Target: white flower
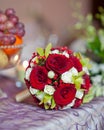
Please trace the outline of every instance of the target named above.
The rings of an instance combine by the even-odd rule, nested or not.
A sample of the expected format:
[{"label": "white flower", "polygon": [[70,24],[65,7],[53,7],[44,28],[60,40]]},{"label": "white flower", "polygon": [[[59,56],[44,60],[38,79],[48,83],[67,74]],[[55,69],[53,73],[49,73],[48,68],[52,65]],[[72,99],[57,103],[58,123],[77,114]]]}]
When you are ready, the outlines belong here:
[{"label": "white flower", "polygon": [[92,68],[90,70],[92,71],[90,72],[94,74],[99,73],[100,69],[97,63],[92,62],[92,64],[91,62]]},{"label": "white flower", "polygon": [[73,76],[78,76],[78,72],[76,68],[74,67],[72,67],[69,71],[71,72]]},{"label": "white flower", "polygon": [[65,50],[62,54],[66,56],[68,59],[69,57],[69,55]]},{"label": "white flower", "polygon": [[54,87],[50,85],[45,85],[44,92],[50,95],[54,95],[53,94],[55,91]]},{"label": "white flower", "polygon": [[59,50],[56,49],[56,50],[51,51],[51,54],[59,54]]},{"label": "white flower", "polygon": [[38,90],[34,88],[32,88],[31,85],[29,89],[31,94],[34,95],[38,92]]},{"label": "white flower", "polygon": [[95,75],[97,76],[92,76],[91,78],[94,84],[96,83],[99,84],[101,83],[102,77],[101,75]]},{"label": "white flower", "polygon": [[26,71],[25,75],[25,79],[29,80],[30,74],[32,70],[32,68],[28,68]]},{"label": "white flower", "polygon": [[52,79],[52,77],[53,79],[55,75],[54,71],[49,71],[48,73],[48,77]]},{"label": "white flower", "polygon": [[61,77],[62,81],[65,83],[73,83],[72,78],[72,73],[69,72],[71,71],[66,71],[68,72],[64,72]]},{"label": "white flower", "polygon": [[81,99],[82,99],[82,98],[84,94],[84,92],[79,90],[77,90],[75,97]]},{"label": "white flower", "polygon": [[72,78],[73,76],[77,76],[78,74],[78,72],[76,68],[72,67],[69,71],[64,72],[61,77],[61,78],[64,83],[73,83]]},{"label": "white flower", "polygon": [[89,75],[89,72],[87,67],[83,67],[83,71],[87,74]]},{"label": "white flower", "polygon": [[39,90],[35,89],[31,87],[30,86],[30,90],[29,88],[31,94],[36,96],[36,98],[40,100],[41,101],[42,100],[44,96],[44,92],[38,95],[35,95]]},{"label": "white flower", "polygon": [[103,73],[104,71],[104,64],[99,64],[99,68]]}]

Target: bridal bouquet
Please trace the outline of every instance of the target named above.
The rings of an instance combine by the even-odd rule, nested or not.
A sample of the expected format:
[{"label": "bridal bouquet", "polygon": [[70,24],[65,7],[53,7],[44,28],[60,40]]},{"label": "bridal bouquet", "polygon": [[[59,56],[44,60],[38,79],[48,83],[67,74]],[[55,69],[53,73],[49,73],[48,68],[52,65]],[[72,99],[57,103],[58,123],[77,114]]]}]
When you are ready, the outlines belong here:
[{"label": "bridal bouquet", "polygon": [[45,109],[58,109],[75,108],[80,106],[83,102],[84,96],[88,93],[91,86],[90,82],[90,78],[88,70],[89,65],[88,60],[87,58],[83,58],[80,53],[77,53],[73,52],[66,47],[51,48],[53,47],[49,43],[45,49],[41,48],[37,48],[37,52],[33,53],[33,55],[29,62],[29,64],[27,68],[26,67],[25,77],[25,81],[28,88],[30,92],[34,99],[35,103]]}]

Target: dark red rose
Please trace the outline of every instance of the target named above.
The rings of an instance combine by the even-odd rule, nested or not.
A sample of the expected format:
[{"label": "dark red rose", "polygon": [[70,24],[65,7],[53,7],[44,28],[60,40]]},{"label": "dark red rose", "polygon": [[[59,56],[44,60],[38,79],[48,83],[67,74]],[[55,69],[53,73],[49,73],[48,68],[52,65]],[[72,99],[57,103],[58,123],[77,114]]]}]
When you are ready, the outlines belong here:
[{"label": "dark red rose", "polygon": [[78,71],[78,72],[82,71],[82,65],[80,61],[77,57],[73,56],[70,56],[70,60],[71,59],[73,63],[73,67],[75,67]]},{"label": "dark red rose", "polygon": [[43,90],[45,85],[45,83],[46,85],[48,80],[47,73],[47,69],[46,71],[45,67],[39,66],[35,66],[37,67],[34,67],[30,75],[30,82],[33,88],[34,87],[36,89]]},{"label": "dark red rose", "polygon": [[29,81],[25,79],[24,80],[25,82],[27,87],[29,88],[31,86],[30,81]]},{"label": "dark red rose", "polygon": [[62,106],[68,105],[68,104],[72,102],[72,101],[75,97],[76,92],[75,85],[71,84],[61,84],[56,90],[54,94],[54,99],[57,105]]},{"label": "dark red rose", "polygon": [[84,89],[86,89],[86,92],[88,92],[90,87],[91,87],[90,76],[86,74],[83,76],[84,81],[84,85],[83,83],[81,87]]},{"label": "dark red rose", "polygon": [[53,70],[55,72],[60,74],[65,73],[63,72],[70,70],[68,69],[72,68],[73,64],[71,60],[65,56],[60,54],[61,55],[57,54],[50,54],[46,61],[46,66],[49,70]]},{"label": "dark red rose", "polygon": [[75,103],[73,107],[74,108],[75,108],[79,107],[82,103],[83,99],[80,99],[76,98]]}]

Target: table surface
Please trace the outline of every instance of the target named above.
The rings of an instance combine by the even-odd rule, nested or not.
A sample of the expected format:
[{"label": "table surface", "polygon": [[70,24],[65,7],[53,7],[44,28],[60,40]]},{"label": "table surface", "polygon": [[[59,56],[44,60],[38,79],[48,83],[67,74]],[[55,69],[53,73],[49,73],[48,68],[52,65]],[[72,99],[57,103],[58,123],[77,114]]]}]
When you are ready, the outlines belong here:
[{"label": "table surface", "polygon": [[5,94],[0,97],[0,130],[104,130],[104,97],[100,97],[96,98],[89,103],[84,104],[80,107],[77,109],[57,110],[45,110],[41,108],[37,107],[27,100],[27,102],[17,103],[15,100],[15,94],[25,88],[16,88],[14,80],[6,77],[1,77],[0,75],[0,87],[2,91],[6,93],[6,96]]}]

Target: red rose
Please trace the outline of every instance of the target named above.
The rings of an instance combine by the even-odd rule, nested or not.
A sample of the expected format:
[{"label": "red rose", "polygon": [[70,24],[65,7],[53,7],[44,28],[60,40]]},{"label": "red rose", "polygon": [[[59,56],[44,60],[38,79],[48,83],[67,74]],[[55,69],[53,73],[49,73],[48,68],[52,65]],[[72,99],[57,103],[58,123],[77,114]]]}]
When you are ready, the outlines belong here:
[{"label": "red rose", "polygon": [[72,69],[73,64],[71,60],[65,56],[64,55],[56,54],[50,54],[46,61],[46,67],[50,70],[52,70],[56,72],[57,73],[61,74],[70,69],[71,67]]},{"label": "red rose", "polygon": [[70,56],[70,60],[72,60],[73,64],[73,65],[78,71],[78,72],[82,71],[82,65],[80,61],[77,57],[73,56]]},{"label": "red rose", "polygon": [[57,105],[63,106],[68,104],[72,102],[72,101],[75,97],[76,92],[75,85],[73,84],[61,84],[57,89],[54,94],[54,99]]},{"label": "red rose", "polygon": [[83,77],[84,81],[84,84],[82,86],[83,89],[86,89],[86,92],[88,92],[90,87],[91,87],[91,84],[89,75],[85,74]]},{"label": "red rose", "polygon": [[75,103],[73,107],[74,108],[75,108],[79,107],[82,103],[83,99],[80,99],[76,98]]},{"label": "red rose", "polygon": [[46,71],[45,67],[39,66],[35,66],[37,67],[34,67],[30,75],[30,82],[33,88],[34,87],[36,89],[43,90],[45,85],[45,83],[46,85],[48,80],[47,73],[47,69]]}]

